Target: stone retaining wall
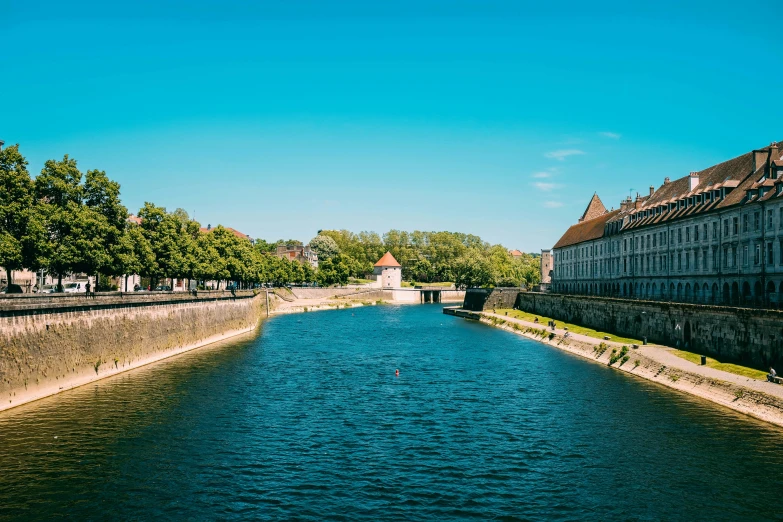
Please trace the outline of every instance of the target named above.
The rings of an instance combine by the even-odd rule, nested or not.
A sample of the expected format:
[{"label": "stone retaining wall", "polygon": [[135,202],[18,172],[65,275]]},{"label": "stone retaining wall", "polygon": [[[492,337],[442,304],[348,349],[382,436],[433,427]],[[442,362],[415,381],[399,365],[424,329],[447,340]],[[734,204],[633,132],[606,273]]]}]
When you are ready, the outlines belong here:
[{"label": "stone retaining wall", "polygon": [[515,305],[518,295],[522,290],[519,288],[495,288],[491,289],[475,288],[471,288],[466,291],[463,306],[464,309],[474,311],[482,311],[487,309],[502,308],[511,308]]},{"label": "stone retaining wall", "polygon": [[678,346],[695,352],[714,357],[723,362],[734,362],[764,370],[771,366],[776,368],[783,367],[783,312],[772,310],[763,310],[675,303],[526,292],[518,292],[515,304],[520,310],[620,335],[636,338],[647,337],[650,342],[671,346]]},{"label": "stone retaining wall", "polygon": [[251,292],[200,293],[196,296],[184,293],[136,295],[130,298],[117,295],[88,298],[84,296],[40,297],[29,300],[0,300],[0,410],[4,409],[133,368],[239,333],[252,330],[265,313],[266,297],[263,292],[256,296]]}]

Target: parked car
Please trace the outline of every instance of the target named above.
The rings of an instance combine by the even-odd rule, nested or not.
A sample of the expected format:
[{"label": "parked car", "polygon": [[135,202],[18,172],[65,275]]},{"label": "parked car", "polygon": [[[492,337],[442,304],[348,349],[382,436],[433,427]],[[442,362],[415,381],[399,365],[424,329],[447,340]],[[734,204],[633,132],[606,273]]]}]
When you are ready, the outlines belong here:
[{"label": "parked car", "polygon": [[154,290],[157,291],[172,291],[172,290],[171,286],[165,285],[157,285]]},{"label": "parked car", "polygon": [[86,285],[89,281],[77,281],[75,282],[71,282],[63,283],[63,293],[80,293],[86,291]]},{"label": "parked car", "polygon": [[38,293],[54,293],[58,290],[57,289],[55,284],[52,284],[48,285],[43,285],[38,291]]},{"label": "parked car", "polygon": [[21,286],[16,284],[11,284],[4,287],[0,290],[0,293],[5,294],[20,294],[24,293],[24,292]]}]

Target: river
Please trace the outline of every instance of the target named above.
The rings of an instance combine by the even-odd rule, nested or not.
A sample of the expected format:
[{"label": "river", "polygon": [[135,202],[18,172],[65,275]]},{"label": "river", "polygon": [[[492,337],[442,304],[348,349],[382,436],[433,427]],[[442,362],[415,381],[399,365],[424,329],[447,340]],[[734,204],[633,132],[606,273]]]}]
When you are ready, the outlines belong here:
[{"label": "river", "polygon": [[0,519],[33,520],[63,517],[79,520],[239,519],[434,520],[503,518],[509,520],[753,520],[777,518],[783,489],[783,430],[498,329],[441,314],[441,305],[380,306],[272,317],[259,332],[199,350],[5,412],[0,413]]}]

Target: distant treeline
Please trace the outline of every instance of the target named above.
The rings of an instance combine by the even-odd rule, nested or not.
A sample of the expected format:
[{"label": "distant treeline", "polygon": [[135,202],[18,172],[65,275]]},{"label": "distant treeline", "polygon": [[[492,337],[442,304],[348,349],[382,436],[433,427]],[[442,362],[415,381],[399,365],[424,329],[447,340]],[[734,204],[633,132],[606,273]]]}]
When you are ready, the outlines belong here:
[{"label": "distant treeline", "polygon": [[323,231],[309,243],[320,259],[318,271],[308,264],[279,258],[272,254],[278,244],[303,244],[295,240],[269,242],[262,240],[251,241],[221,226],[206,231],[181,208],[172,212],[148,202],[138,212],[138,222],[128,220],[129,213],[120,201],[120,185],[100,170],[79,171],[76,160],[66,155],[62,160],[47,160],[38,176],[32,179],[27,169],[28,163],[16,144],[0,151],[0,265],[6,269],[9,283],[14,269],[45,270],[60,282],[65,275],[77,273],[118,277],[135,273],[155,283],[166,278],[202,281],[233,281],[243,285],[303,283],[317,282],[322,285],[344,284],[352,277],[362,278],[372,274],[374,263],[388,250],[402,264],[404,280],[422,282],[454,282],[459,286],[514,286],[538,282],[540,260],[528,254],[514,259],[505,247],[486,243],[476,236],[449,232],[405,232],[393,230],[381,236],[373,232]]},{"label": "distant treeline", "polygon": [[391,230],[381,236],[373,232],[354,233],[344,230],[322,230],[310,244],[321,260],[328,259],[341,266],[341,270],[354,277],[362,277],[372,273],[374,263],[388,250],[403,266],[403,280],[428,283],[441,282],[454,282],[458,287],[503,286],[515,286],[537,284],[540,279],[540,257],[527,254],[514,258],[503,245],[491,245],[475,235],[450,232],[410,232]]}]

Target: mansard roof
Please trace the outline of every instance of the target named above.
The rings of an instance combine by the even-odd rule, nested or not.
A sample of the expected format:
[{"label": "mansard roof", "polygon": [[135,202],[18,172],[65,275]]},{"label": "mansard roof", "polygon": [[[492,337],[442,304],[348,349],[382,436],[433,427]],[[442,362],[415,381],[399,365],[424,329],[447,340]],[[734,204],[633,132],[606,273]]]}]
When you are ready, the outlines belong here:
[{"label": "mansard roof", "polygon": [[584,221],[591,220],[602,215],[606,213],[606,209],[600,199],[595,192],[589,203],[582,216],[579,220],[580,223]]},{"label": "mansard roof", "polygon": [[[783,183],[783,178],[774,179],[767,176],[767,152],[769,156],[769,164],[774,167],[783,164],[783,146],[774,141],[770,146],[747,153],[705,169],[669,182],[667,177],[666,182],[648,196],[638,197],[634,203],[629,199],[622,203],[620,210],[606,213],[601,220],[585,218],[596,198],[595,194],[579,223],[569,228],[555,247],[569,246],[580,242],[603,237],[606,230],[603,226],[611,223],[623,230],[666,222],[733,206],[783,197],[783,190],[779,194],[775,186]],[[668,205],[689,198],[725,189],[724,197],[707,201],[702,197],[699,204],[669,209]],[[653,211],[662,206],[666,211]],[[602,228],[597,227],[598,220],[602,222]],[[692,177],[696,183],[691,190]]]},{"label": "mansard roof", "polygon": [[572,225],[554,246],[555,249],[573,245],[582,242],[601,238],[604,234],[604,229],[607,222],[620,213],[619,209],[614,211],[608,212],[595,218]]}]

